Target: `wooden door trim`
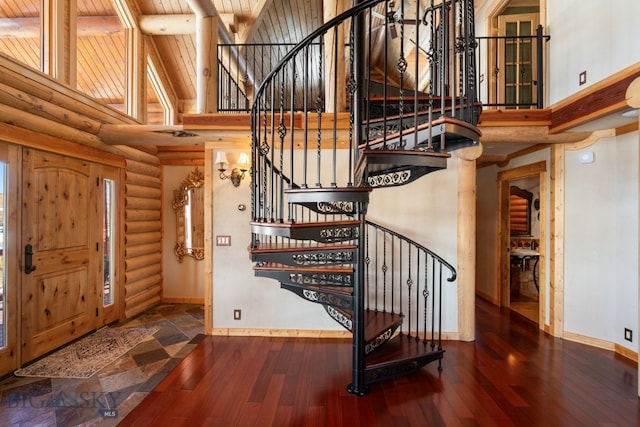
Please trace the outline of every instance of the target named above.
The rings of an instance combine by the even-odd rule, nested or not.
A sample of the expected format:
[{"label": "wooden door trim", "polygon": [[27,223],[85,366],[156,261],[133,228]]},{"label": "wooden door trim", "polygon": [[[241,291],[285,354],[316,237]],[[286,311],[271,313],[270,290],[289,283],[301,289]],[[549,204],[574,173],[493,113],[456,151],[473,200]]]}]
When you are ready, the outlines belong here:
[{"label": "wooden door trim", "polygon": [[21,250],[22,246],[21,237],[21,217],[20,213],[21,199],[20,187],[22,163],[20,148],[14,145],[0,142],[0,155],[3,161],[9,165],[9,171],[6,175],[5,189],[7,198],[6,203],[4,238],[4,249],[3,258],[6,282],[5,290],[7,293],[3,295],[3,308],[6,312],[6,346],[0,350],[0,376],[7,374],[18,368],[21,355],[20,337],[19,332],[20,328],[19,324],[21,316],[20,291],[20,267],[22,260]]},{"label": "wooden door trim", "polygon": [[553,293],[554,289],[550,287],[548,296],[546,286],[547,278],[546,263],[546,248],[547,232],[546,228],[547,194],[547,161],[538,162],[507,170],[498,173],[498,210],[499,238],[497,260],[498,258],[498,286],[497,293],[500,306],[508,306],[510,288],[508,271],[510,260],[510,256],[507,250],[510,245],[510,237],[508,227],[509,187],[512,180],[538,176],[540,186],[540,233],[539,240],[540,244],[538,249],[540,254],[539,263],[540,272],[539,277],[539,328],[550,332],[554,323],[554,312],[552,308],[549,314],[549,325],[546,324],[546,300],[554,301]]}]

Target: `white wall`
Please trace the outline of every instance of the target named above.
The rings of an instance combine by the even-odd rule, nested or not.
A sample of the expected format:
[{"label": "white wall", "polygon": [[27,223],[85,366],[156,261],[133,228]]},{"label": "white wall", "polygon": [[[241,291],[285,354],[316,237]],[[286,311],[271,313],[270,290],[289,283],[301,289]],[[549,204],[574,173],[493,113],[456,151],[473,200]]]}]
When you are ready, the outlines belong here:
[{"label": "white wall", "polygon": [[[189,302],[204,301],[204,261],[200,261],[188,256],[180,264],[174,254],[174,248],[176,241],[176,216],[172,204],[174,192],[196,166],[163,166],[163,178],[162,189],[163,199],[162,204],[163,226],[162,240],[163,254],[163,297],[175,301],[183,300]],[[198,166],[201,171],[204,167]]]},{"label": "white wall", "polygon": [[[636,0],[616,0],[607,4],[596,0],[541,0],[540,3],[546,3],[546,16],[541,17],[545,35],[550,35],[550,40],[545,43],[549,72],[546,77],[546,105],[551,105],[640,61],[640,26],[637,21],[640,14],[640,2]],[[476,35],[481,36],[487,35],[487,17],[502,0],[488,0],[476,14]],[[584,86],[579,86],[579,74],[587,70],[587,82]],[[479,69],[479,74],[486,72]],[[483,87],[483,94],[487,90]]]},{"label": "white wall", "polygon": [[[405,186],[389,188],[373,189],[367,218],[372,221],[398,232],[432,250],[457,269],[457,188],[458,182],[457,157],[453,154],[447,163],[447,169],[431,173]],[[458,332],[458,313],[457,309],[458,281],[451,283],[445,281],[443,289],[443,315],[442,332]]]},{"label": "white wall", "polygon": [[[634,132],[617,137],[604,139],[583,150],[567,151],[565,157],[565,192],[564,301],[564,331],[620,345],[635,351],[637,344],[624,341],[624,328],[631,328],[637,337],[638,311],[638,223],[640,219],[638,211],[638,166],[639,150],[638,133]],[[477,290],[497,300],[497,236],[498,232],[497,191],[497,166],[478,169],[478,211]],[[543,160],[549,165],[548,149],[512,161],[504,170]],[[592,164],[579,164],[578,155],[583,151],[593,151],[595,160]],[[547,275],[546,290],[548,296],[550,275]],[[548,258],[545,271],[549,272]]]},{"label": "white wall", "polygon": [[[308,302],[288,291],[281,289],[278,281],[255,277],[248,250],[251,236],[250,223],[251,219],[250,206],[251,201],[249,177],[243,180],[237,189],[229,180],[219,180],[216,170],[213,180],[213,223],[214,243],[216,235],[231,235],[231,246],[214,246],[213,257],[213,328],[297,330],[344,330],[341,326],[329,317],[321,305]],[[231,163],[237,158],[240,151],[227,151]],[[233,313],[235,309],[240,309],[242,313],[241,320],[234,320]],[[239,204],[247,205],[245,211],[238,211]]]},{"label": "white wall", "polygon": [[[565,331],[616,343],[635,350],[637,346],[624,340],[624,327],[630,328],[637,334],[638,315],[637,311],[638,289],[638,139],[637,132],[614,138],[603,139],[586,149],[566,152],[565,203],[566,207],[565,230],[565,288]],[[581,151],[592,151],[596,160],[590,164],[580,164],[577,159]]]},{"label": "white wall", "polygon": [[[604,3],[594,0],[547,1],[547,34],[551,35],[551,39],[548,43],[550,71],[549,80],[549,104],[553,104],[572,94],[608,77],[617,72],[640,61],[640,27],[637,22],[640,15],[640,3],[636,0],[617,0],[611,3]],[[581,71],[587,71],[587,84],[579,87],[578,78]]]},{"label": "white wall", "polygon": [[[213,219],[214,235],[226,234],[231,235],[232,247],[214,247],[213,262],[213,314],[214,328],[274,329],[287,330],[344,330],[341,326],[329,317],[321,305],[308,302],[281,288],[276,280],[255,278],[247,249],[250,242],[250,189],[248,180],[244,180],[237,189],[228,181],[221,181],[216,175],[213,181],[214,206]],[[390,189],[377,189],[372,192],[367,218],[401,233],[431,249],[455,266],[457,261],[456,237],[457,233],[457,182],[456,157],[449,160],[448,169],[428,175],[407,186]],[[457,332],[457,282],[446,284],[445,294],[446,314],[443,318],[443,332]],[[242,320],[233,320],[233,309],[242,309]],[[339,170],[344,170],[348,167],[344,159],[339,159]],[[248,209],[241,213],[236,207],[243,202]],[[229,152],[230,157],[236,158],[238,154]]]}]

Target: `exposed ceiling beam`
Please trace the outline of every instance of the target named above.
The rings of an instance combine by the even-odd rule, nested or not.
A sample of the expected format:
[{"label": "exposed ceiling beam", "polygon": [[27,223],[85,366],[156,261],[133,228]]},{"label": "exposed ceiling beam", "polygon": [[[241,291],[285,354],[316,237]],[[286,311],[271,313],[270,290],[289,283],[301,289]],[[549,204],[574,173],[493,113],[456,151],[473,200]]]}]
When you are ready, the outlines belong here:
[{"label": "exposed ceiling beam", "polygon": [[[172,14],[168,15],[140,15],[138,24],[143,34],[150,35],[181,35],[194,34],[196,26],[196,16],[192,14]],[[79,37],[98,36],[106,36],[118,33],[123,30],[123,26],[118,16],[78,16],[77,21],[77,32]],[[26,18],[0,18],[0,38],[40,38],[40,21],[38,17],[28,17]],[[229,27],[237,28],[237,20],[233,14],[221,14],[220,19]]]},{"label": "exposed ceiling beam", "polygon": [[[77,16],[77,33],[78,37],[98,36],[106,36],[118,33],[123,30],[123,26],[118,17],[114,15],[112,16]],[[40,19],[37,17],[22,17],[20,18],[0,18],[0,38],[40,38]]]}]

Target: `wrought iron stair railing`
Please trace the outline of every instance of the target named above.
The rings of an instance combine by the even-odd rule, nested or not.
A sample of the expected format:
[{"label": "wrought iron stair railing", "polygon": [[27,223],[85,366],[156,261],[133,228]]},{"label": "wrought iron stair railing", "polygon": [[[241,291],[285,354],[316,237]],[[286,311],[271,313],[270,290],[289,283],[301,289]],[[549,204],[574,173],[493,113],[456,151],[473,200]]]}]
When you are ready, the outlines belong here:
[{"label": "wrought iron stair railing", "polygon": [[[442,319],[443,309],[442,305],[445,282],[455,282],[457,275],[455,268],[441,257],[422,245],[386,227],[367,221],[364,253],[366,266],[365,271],[365,298],[367,310],[401,315],[403,319],[398,332],[404,339],[414,341],[417,346],[429,347],[430,351],[423,351],[424,357],[435,357],[440,360],[442,350]],[[384,373],[369,374],[368,382],[385,378]],[[375,372],[374,363],[367,363],[367,370]]]},{"label": "wrought iron stair railing", "polygon": [[[455,280],[455,270],[435,254],[390,230],[367,223],[366,216],[371,188],[406,184],[423,175],[446,167],[447,150],[477,143],[479,135],[476,126],[480,110],[475,97],[473,2],[468,0],[428,1],[416,16],[430,34],[429,59],[430,80],[424,110],[417,104],[423,93],[416,85],[406,94],[407,59],[403,49],[403,16],[392,24],[400,26],[399,77],[382,73],[383,111],[392,104],[398,112],[397,125],[384,114],[375,140],[369,130],[378,118],[368,113],[370,105],[374,105],[372,68],[373,41],[365,36],[374,19],[373,10],[379,5],[390,6],[388,0],[370,0],[358,4],[326,23],[286,54],[282,61],[269,73],[255,94],[251,114],[252,138],[252,231],[251,254],[257,275],[279,281],[283,287],[312,302],[324,304],[329,315],[353,332],[353,372],[349,392],[358,395],[366,394],[369,383],[407,373],[442,357],[440,318],[442,307],[440,301],[442,269],[450,271],[449,279]],[[364,250],[370,243],[369,232],[394,246],[406,247],[407,254],[391,252],[395,262],[389,288],[370,271]],[[341,101],[340,79],[344,79],[347,111],[338,111]],[[369,261],[388,256],[385,251],[377,247],[369,253]],[[400,80],[393,97],[387,95],[388,82]],[[345,47],[339,36],[343,30],[348,41]],[[403,281],[407,292],[394,288]],[[391,43],[386,40],[383,47],[391,52]],[[400,260],[410,264],[400,269]],[[384,20],[385,31],[392,23]],[[434,281],[429,289],[427,279]],[[347,58],[343,70],[341,60]]]}]

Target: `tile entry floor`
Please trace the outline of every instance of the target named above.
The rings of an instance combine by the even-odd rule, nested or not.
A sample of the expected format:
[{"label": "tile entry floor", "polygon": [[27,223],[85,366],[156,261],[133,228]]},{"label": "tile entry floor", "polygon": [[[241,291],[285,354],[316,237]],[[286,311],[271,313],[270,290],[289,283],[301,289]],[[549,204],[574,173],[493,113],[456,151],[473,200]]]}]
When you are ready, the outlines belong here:
[{"label": "tile entry floor", "polygon": [[125,323],[111,326],[153,325],[160,327],[159,331],[136,346],[128,353],[90,378],[84,379],[32,378],[10,376],[0,382],[0,426],[115,426],[202,340],[204,329],[203,306],[188,304],[162,304]]}]

